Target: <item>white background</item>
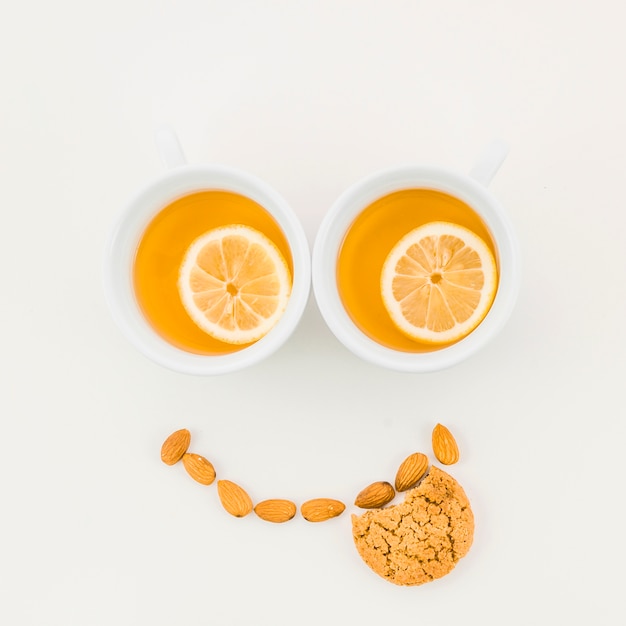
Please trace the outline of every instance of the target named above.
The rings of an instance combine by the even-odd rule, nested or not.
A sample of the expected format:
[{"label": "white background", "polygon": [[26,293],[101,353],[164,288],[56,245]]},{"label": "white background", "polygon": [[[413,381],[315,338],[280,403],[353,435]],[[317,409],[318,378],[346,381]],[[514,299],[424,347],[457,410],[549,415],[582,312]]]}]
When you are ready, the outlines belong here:
[{"label": "white background", "polygon": [[[4,4],[0,21],[0,334],[1,426],[0,623],[12,626],[374,624],[618,624],[623,617],[624,504],[625,234],[626,113],[624,11],[619,1],[318,1],[112,0],[100,3],[37,0]],[[110,227],[130,195],[162,172],[152,135],[156,120],[174,125],[189,161],[229,164],[262,177],[289,201],[302,220],[311,244],[324,214],[344,188],[376,170],[401,163],[434,163],[466,171],[491,137],[504,137],[513,149],[490,187],[511,215],[524,254],[524,277],[519,301],[508,325],[488,347],[465,363],[432,375],[400,374],[369,365],[346,351],[326,328],[312,297],[298,330],[273,357],[243,372],[215,378],[182,376],[151,363],[130,346],[110,319],[101,288],[101,256]],[[400,460],[415,450],[430,452],[430,431],[438,420],[450,426],[459,441],[463,459],[449,471],[462,483],[473,503],[477,523],[474,547],[449,576],[424,586],[402,589],[379,578],[362,563],[352,543],[350,521],[354,495],[373,480],[392,480]],[[192,430],[192,450],[211,458],[220,476],[244,484],[256,501],[274,496],[303,500],[325,494],[350,503],[344,516],[325,524],[268,524],[257,518],[234,519],[221,510],[215,486],[196,485],[179,465],[167,468],[158,458],[163,438],[181,426]]]}]

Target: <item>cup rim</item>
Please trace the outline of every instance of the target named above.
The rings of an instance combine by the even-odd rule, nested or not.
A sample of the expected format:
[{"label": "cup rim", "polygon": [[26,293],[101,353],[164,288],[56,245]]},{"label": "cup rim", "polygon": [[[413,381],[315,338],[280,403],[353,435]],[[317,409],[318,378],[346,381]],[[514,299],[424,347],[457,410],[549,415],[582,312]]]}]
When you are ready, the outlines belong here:
[{"label": "cup rim", "polygon": [[[102,265],[102,281],[106,301],[113,319],[126,339],[145,356],[154,362],[176,372],[195,375],[214,375],[237,371],[253,365],[270,356],[284,344],[297,327],[309,299],[311,282],[311,261],[309,245],[303,226],[294,211],[282,196],[263,180],[245,171],[223,165],[185,164],[170,170],[146,184],[131,197],[120,212],[110,231],[104,250]],[[283,231],[291,249],[293,265],[292,290],[285,312],[269,333],[252,345],[232,353],[220,355],[198,355],[173,346],[157,334],[142,314],[134,294],[132,282],[132,263],[139,240],[151,219],[170,202],[186,194],[206,190],[222,190],[242,194],[257,202],[271,213]]]},{"label": "cup rim", "polygon": [[[513,227],[506,213],[490,191],[468,175],[439,166],[407,164],[376,171],[354,183],[339,196],[321,222],[312,250],[312,285],[319,310],[330,330],[343,345],[363,360],[393,370],[416,373],[432,372],[448,368],[465,360],[482,348],[500,331],[510,316],[517,298],[521,282],[521,265],[519,247]],[[376,342],[358,328],[343,307],[336,280],[336,261],[346,231],[360,212],[374,201],[393,192],[409,188],[424,188],[442,191],[458,197],[477,211],[491,232],[497,249],[499,268],[499,284],[495,299],[487,315],[480,325],[466,337],[452,345],[432,352],[412,353],[391,349]]]}]

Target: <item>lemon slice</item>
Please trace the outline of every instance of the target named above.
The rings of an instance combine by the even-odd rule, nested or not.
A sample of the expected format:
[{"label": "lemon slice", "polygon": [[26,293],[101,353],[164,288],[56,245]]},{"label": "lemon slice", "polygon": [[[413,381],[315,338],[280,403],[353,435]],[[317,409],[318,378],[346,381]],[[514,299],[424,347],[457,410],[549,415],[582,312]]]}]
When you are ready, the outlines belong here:
[{"label": "lemon slice", "polygon": [[494,257],[485,242],[471,231],[461,226],[446,222],[431,222],[417,228],[405,235],[393,248],[384,262],[381,274],[381,293],[384,304],[395,326],[407,336],[415,340],[432,344],[442,344],[456,341],[468,335],[484,319],[494,299],[497,285],[497,271]]},{"label": "lemon slice", "polygon": [[246,344],[254,342],[266,335],[278,321],[286,308],[291,290],[291,276],[286,261],[274,243],[259,231],[244,225],[229,225],[209,231],[194,241],[185,253],[179,272],[178,289],[184,307],[191,318],[204,332],[221,341],[231,344]]}]

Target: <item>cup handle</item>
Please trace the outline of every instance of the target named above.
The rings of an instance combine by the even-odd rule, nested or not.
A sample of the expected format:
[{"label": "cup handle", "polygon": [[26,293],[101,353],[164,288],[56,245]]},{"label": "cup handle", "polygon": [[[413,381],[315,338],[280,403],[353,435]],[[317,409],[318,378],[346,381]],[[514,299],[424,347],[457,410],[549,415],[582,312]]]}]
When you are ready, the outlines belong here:
[{"label": "cup handle", "polygon": [[509,152],[509,145],[503,140],[497,139],[490,142],[485,148],[483,152],[477,160],[473,168],[470,170],[469,175],[482,185],[487,187],[501,166]]},{"label": "cup handle", "polygon": [[155,139],[158,151],[166,167],[170,169],[186,165],[187,161],[181,147],[177,136],[174,130],[168,125],[163,124],[158,127],[155,132]]}]

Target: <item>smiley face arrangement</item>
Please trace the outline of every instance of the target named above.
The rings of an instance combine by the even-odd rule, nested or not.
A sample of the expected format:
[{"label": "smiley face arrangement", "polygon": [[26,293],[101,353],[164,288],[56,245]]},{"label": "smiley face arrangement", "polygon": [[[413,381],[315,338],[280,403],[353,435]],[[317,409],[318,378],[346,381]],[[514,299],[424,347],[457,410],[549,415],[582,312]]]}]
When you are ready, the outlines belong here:
[{"label": "smiley face arrangement", "polygon": [[[416,451],[402,462],[396,474],[395,487],[384,480],[367,485],[357,496],[354,505],[367,511],[360,515],[352,514],[352,533],[356,549],[366,564],[379,576],[397,585],[410,586],[420,585],[440,578],[451,572],[461,558],[467,554],[472,544],[474,531],[474,519],[469,500],[460,484],[450,475],[438,467],[429,465],[428,456]],[[286,499],[272,499],[254,503],[246,490],[230,480],[217,480],[218,495],[225,510],[235,517],[244,517],[253,512],[267,522],[283,523],[295,518],[298,509],[295,503]],[[211,462],[201,455],[188,452],[192,436],[186,428],[171,434],[162,445],[161,460],[171,466],[181,461],[190,477],[204,485],[211,485],[216,479],[216,472]],[[322,522],[340,516],[346,508],[343,502],[333,498],[321,497],[301,503],[300,511],[303,518],[310,522]],[[442,465],[452,465],[459,460],[459,450],[453,435],[445,426],[437,423],[432,433],[432,446],[435,457]],[[391,504],[397,492],[405,492],[404,503]]]}]

